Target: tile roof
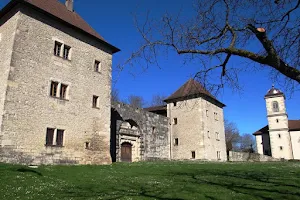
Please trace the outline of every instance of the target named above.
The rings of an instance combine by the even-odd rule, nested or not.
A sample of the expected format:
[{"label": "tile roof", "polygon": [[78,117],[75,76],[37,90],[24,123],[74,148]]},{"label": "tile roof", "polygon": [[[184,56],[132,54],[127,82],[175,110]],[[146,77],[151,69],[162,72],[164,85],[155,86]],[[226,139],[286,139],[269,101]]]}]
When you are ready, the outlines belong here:
[{"label": "tile roof", "polygon": [[[13,0],[1,10],[1,12],[5,11],[8,12],[12,7],[18,3],[23,3],[28,4],[43,11],[52,16],[61,20],[78,29],[79,29],[99,40],[105,44],[112,49],[113,54],[114,53],[119,51],[119,49],[110,44],[105,41],[103,37],[96,32],[90,25],[75,12],[69,11],[64,4],[61,3],[57,0]],[[1,13],[0,17],[6,13]]]},{"label": "tile roof", "polygon": [[145,108],[143,109],[150,112],[154,111],[158,111],[167,110],[167,106],[165,105],[161,106],[156,106]]},{"label": "tile roof", "polygon": [[273,86],[272,87],[270,90],[269,89],[266,95],[264,96],[267,97],[280,95],[284,95],[283,92]]},{"label": "tile roof", "polygon": [[176,91],[164,101],[169,102],[173,100],[183,98],[190,97],[194,95],[202,94],[216,101],[222,105],[225,106],[224,104],[219,101],[209,92],[197,81],[193,79],[190,79]]},{"label": "tile roof", "polygon": [[[300,130],[300,120],[288,120],[288,127],[290,131],[296,131]],[[269,133],[269,129],[268,125],[264,127],[252,134],[255,135],[260,135],[264,133]]]}]

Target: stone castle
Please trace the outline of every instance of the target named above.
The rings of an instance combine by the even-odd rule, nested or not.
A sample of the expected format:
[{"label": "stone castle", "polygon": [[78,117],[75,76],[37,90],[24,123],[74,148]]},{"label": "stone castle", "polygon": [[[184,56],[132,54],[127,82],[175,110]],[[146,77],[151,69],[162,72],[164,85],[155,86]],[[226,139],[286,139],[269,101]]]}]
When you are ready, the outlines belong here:
[{"label": "stone castle", "polygon": [[275,158],[291,160],[289,159],[296,159],[300,160],[300,120],[289,120],[286,108],[285,101],[285,96],[283,92],[273,86],[267,93],[265,96],[266,105],[268,125],[255,132],[254,134],[256,138],[256,144],[258,153],[261,154],[271,156]]},{"label": "stone castle", "polygon": [[73,9],[73,0],[66,0],[65,5],[56,0],[11,0],[0,12],[0,68],[1,72],[0,79],[0,162],[31,164],[107,164],[117,161],[127,162],[149,160],[172,160],[197,159],[226,161],[226,155],[223,110],[224,105],[202,87],[197,81],[189,80],[166,100],[167,106],[144,109],[134,108],[130,106],[115,102],[111,102],[112,55],[120,50],[105,40],[80,17]]}]

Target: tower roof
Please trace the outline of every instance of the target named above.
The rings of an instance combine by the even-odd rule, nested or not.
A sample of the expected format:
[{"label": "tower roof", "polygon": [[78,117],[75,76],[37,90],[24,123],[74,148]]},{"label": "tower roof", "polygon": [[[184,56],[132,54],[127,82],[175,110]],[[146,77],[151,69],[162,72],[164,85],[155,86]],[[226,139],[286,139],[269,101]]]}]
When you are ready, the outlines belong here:
[{"label": "tower roof", "polygon": [[274,84],[271,89],[269,89],[266,95],[265,96],[265,97],[276,96],[280,95],[284,96],[283,92],[280,90],[274,87]]},{"label": "tower roof", "polygon": [[96,32],[90,25],[75,12],[69,11],[68,8],[57,0],[11,0],[0,12],[0,18],[10,11],[13,8],[19,3],[30,6],[36,10],[40,11],[43,13],[55,18],[57,20],[61,21],[70,25],[78,30],[82,31],[92,37],[98,40],[105,45],[111,49],[113,53],[120,51],[120,50],[112,45],[105,41],[103,37]]},{"label": "tower roof", "polygon": [[190,79],[176,91],[166,99],[165,98],[165,102],[171,102],[174,100],[186,98],[187,99],[195,98],[195,96],[198,97],[198,95],[201,95],[208,98],[208,100],[210,100],[217,104],[221,107],[224,107],[225,105],[219,101],[209,92],[197,81],[193,79]]}]

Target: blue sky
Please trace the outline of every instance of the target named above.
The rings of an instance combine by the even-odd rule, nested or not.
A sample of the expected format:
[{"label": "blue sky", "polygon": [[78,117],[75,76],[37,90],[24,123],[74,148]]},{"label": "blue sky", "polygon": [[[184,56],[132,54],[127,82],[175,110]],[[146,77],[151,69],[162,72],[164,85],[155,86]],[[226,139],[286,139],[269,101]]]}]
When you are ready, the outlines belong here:
[{"label": "blue sky", "polygon": [[[163,15],[166,11],[172,14],[181,10],[185,16],[189,16],[194,1],[190,0],[151,0],[126,0],[103,1],[97,0],[75,0],[75,11],[81,15],[84,19],[110,43],[121,49],[121,52],[115,54],[113,58],[113,73],[114,87],[118,89],[122,100],[131,94],[143,96],[146,101],[150,102],[153,95],[158,94],[168,96],[176,90],[197,72],[200,68],[198,63],[183,64],[182,57],[175,54],[164,55],[159,58],[160,69],[156,66],[151,67],[145,71],[141,70],[138,66],[131,67],[127,66],[122,72],[115,67],[125,61],[132,51],[137,48],[141,38],[134,25],[132,13],[137,13],[141,16],[145,16],[147,11],[150,11],[151,16],[158,18]],[[241,133],[252,133],[267,124],[264,96],[273,83],[269,75],[271,71],[263,69],[254,71],[250,70],[240,73],[239,80],[243,89],[239,93],[233,92],[230,88],[226,88],[218,95],[218,99],[227,105],[224,110],[225,118],[236,123]],[[291,98],[287,98],[286,102],[289,119],[300,119],[299,107],[300,91],[296,91]],[[229,65],[241,65],[242,60],[238,59],[234,59]],[[1,9],[10,0],[0,0]],[[275,86],[281,88],[275,82]]]}]

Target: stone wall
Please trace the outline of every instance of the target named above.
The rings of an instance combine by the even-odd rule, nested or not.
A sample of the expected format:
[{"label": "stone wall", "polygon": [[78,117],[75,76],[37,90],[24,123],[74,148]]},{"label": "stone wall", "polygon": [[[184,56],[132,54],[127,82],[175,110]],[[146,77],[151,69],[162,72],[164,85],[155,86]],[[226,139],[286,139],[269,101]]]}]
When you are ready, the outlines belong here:
[{"label": "stone wall", "polygon": [[[31,164],[54,164],[58,163],[81,164],[111,164],[110,150],[110,114],[111,104],[110,100],[112,52],[97,41],[41,13],[26,7],[20,7],[16,23],[12,17],[13,23],[10,27],[16,29],[5,33],[5,38],[13,38],[15,31],[14,43],[11,56],[11,64],[8,79],[2,124],[0,155],[1,161]],[[46,146],[46,128],[64,129],[63,146]],[[68,85],[67,95],[66,99],[55,98],[50,96],[50,89],[51,81],[57,81]],[[69,60],[55,55],[53,51],[55,40],[71,47]],[[95,59],[102,63],[100,72],[94,72],[94,66]],[[93,94],[99,96],[97,109],[92,107]],[[9,57],[9,52],[5,55]]]},{"label": "stone wall", "polygon": [[[148,160],[169,159],[170,145],[168,127],[168,118],[163,116],[148,112],[142,109],[133,107],[125,104],[116,102],[112,102],[112,108],[111,131],[111,154],[114,161],[120,161],[120,149],[121,143],[119,142],[125,141],[131,138],[134,144],[139,145],[140,153],[139,160]],[[134,126],[137,126],[138,132],[137,130],[138,136],[134,139],[135,135],[132,134],[128,136],[123,135],[121,139],[120,130],[121,125],[124,121],[128,122]]]},{"label": "stone wall", "polygon": [[272,161],[280,161],[280,159],[278,159],[268,156],[256,153],[241,152],[237,152],[231,151],[229,153],[229,161],[238,162],[255,161],[265,162]]}]

